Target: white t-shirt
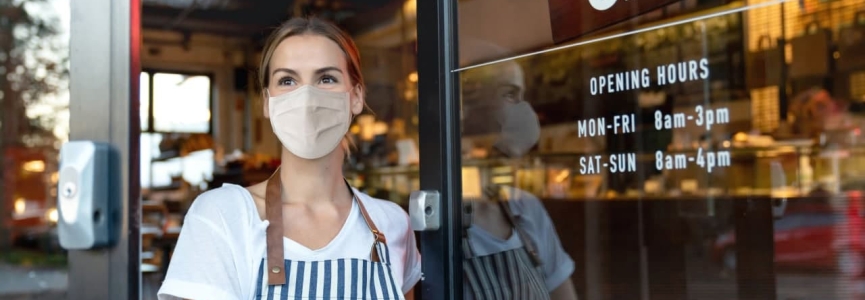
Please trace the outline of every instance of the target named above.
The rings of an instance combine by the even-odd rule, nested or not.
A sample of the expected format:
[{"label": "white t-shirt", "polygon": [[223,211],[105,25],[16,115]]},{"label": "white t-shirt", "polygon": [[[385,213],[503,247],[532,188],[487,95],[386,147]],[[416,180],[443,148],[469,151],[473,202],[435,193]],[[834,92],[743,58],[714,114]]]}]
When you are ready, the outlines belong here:
[{"label": "white t-shirt", "polygon": [[[158,293],[158,299],[253,299],[260,262],[266,257],[266,229],[269,222],[260,218],[251,195],[245,188],[235,185],[227,184],[222,187],[202,194],[194,201],[187,214],[165,279]],[[354,189],[357,199],[363,203],[371,219],[385,236],[390,254],[393,277],[405,294],[421,279],[421,262],[414,235],[410,228],[408,216],[396,203],[372,198]],[[368,259],[374,238],[363,218],[356,203],[354,203],[344,226],[334,239],[325,247],[317,250],[312,250],[284,237],[284,252],[286,259],[305,261],[315,261],[344,258]]]},{"label": "white t-shirt", "polygon": [[[541,268],[547,289],[551,291],[558,287],[570,277],[575,269],[575,263],[565,251],[562,246],[554,225],[545,208],[538,198],[530,193],[516,188],[506,188],[509,205],[518,225],[524,230],[529,239],[535,246],[542,264]],[[475,256],[485,256],[501,252],[522,248],[523,244],[515,229],[507,240],[502,239],[491,234],[478,226],[472,226],[468,228],[469,239]],[[468,289],[464,289],[466,300],[471,298]]]}]

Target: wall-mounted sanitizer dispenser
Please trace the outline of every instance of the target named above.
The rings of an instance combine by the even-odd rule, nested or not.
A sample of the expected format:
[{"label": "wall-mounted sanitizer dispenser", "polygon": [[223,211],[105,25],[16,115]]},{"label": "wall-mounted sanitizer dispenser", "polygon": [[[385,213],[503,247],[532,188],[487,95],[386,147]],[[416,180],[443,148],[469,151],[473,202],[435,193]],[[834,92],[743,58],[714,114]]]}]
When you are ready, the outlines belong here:
[{"label": "wall-mounted sanitizer dispenser", "polygon": [[60,154],[60,167],[58,185],[58,209],[59,213],[58,230],[60,245],[67,250],[81,250],[112,246],[117,239],[119,231],[120,183],[119,162],[117,153],[110,144],[88,141],[72,141],[63,145]]}]

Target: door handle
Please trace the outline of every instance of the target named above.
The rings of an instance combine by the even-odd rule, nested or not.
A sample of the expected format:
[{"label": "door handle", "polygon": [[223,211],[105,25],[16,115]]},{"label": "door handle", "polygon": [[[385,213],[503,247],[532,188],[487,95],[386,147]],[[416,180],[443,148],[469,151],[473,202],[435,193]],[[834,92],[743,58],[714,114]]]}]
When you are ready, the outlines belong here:
[{"label": "door handle", "polygon": [[420,191],[414,191],[410,194],[409,205],[409,212],[412,228],[416,231],[434,231],[439,229],[441,221],[440,200],[440,192],[433,190],[422,190]]}]

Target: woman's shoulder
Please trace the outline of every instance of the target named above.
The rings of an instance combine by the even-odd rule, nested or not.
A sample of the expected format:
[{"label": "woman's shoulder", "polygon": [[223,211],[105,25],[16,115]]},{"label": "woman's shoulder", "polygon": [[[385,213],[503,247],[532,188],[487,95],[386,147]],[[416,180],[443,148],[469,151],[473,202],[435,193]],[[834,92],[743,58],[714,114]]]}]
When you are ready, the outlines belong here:
[{"label": "woman's shoulder", "polygon": [[516,187],[509,186],[504,189],[507,198],[511,208],[515,214],[527,214],[534,215],[546,211],[543,204],[537,196],[529,192]]},{"label": "woman's shoulder", "polygon": [[240,186],[230,184],[226,184],[221,187],[204,192],[195,198],[190,207],[187,213],[187,217],[193,216],[211,221],[224,221],[228,220],[250,222],[255,220],[252,216],[257,215],[254,204],[248,191],[244,188]]}]

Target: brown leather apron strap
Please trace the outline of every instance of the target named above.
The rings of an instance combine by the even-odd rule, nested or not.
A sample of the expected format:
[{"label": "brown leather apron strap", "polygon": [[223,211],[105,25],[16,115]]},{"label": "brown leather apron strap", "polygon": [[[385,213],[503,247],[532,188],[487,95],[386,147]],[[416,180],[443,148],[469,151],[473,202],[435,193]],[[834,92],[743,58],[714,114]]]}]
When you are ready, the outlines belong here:
[{"label": "brown leather apron strap", "polygon": [[349,189],[352,193],[353,197],[357,204],[360,212],[364,220],[370,229],[374,237],[374,242],[372,246],[370,257],[372,262],[382,262],[378,251],[377,250],[377,245],[380,243],[386,246],[386,239],[383,233],[379,231],[374,222],[373,222],[361,200],[356,196],[349,185]]},{"label": "brown leather apron strap", "polygon": [[[281,285],[286,283],[285,271],[284,244],[283,218],[282,207],[282,188],[279,168],[267,181],[265,200],[266,217],[269,222],[266,232],[267,270],[268,274],[268,285]],[[380,255],[376,248],[379,243],[386,245],[386,240],[384,235],[378,229],[372,220],[360,199],[355,194],[346,181],[347,186],[352,194],[353,200],[357,203],[360,213],[374,236],[374,242],[370,253],[371,261],[376,262],[381,262]]]},{"label": "brown leather apron strap", "polygon": [[283,220],[281,194],[282,192],[279,167],[274,174],[268,179],[267,183],[265,201],[266,218],[269,222],[266,233],[267,268],[269,285],[281,285],[286,283],[284,255],[284,243]]}]

